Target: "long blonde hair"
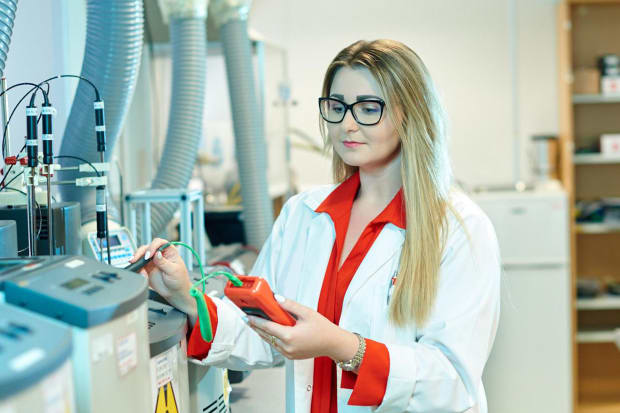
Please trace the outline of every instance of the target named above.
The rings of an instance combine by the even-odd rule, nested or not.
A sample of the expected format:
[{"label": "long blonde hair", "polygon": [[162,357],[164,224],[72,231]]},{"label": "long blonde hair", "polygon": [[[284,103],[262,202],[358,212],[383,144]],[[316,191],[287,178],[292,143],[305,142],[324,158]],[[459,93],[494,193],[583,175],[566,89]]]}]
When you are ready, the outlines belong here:
[{"label": "long blonde hair", "polygon": [[[342,50],[329,65],[323,83],[322,96],[329,96],[332,83],[336,73],[341,67],[366,68],[377,81],[386,100],[386,112],[396,129],[401,140],[401,171],[406,218],[406,233],[400,259],[399,272],[389,311],[390,320],[397,326],[404,326],[414,323],[422,326],[430,315],[438,287],[439,269],[447,231],[448,196],[451,180],[451,170],[448,158],[443,112],[430,76],[423,62],[415,52],[399,41],[383,40],[359,41]],[[358,168],[345,164],[336,152],[332,150],[334,182],[342,182],[356,172]],[[327,149],[333,149],[327,135],[325,122],[321,121],[321,131]]]}]

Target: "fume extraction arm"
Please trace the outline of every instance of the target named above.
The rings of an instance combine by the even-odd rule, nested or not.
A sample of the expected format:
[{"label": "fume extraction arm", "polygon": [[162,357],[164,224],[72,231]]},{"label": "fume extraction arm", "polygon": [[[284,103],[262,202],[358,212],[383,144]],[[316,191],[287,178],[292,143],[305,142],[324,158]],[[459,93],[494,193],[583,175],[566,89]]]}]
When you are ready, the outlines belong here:
[{"label": "fume extraction arm", "polygon": [[[267,148],[254,77],[251,42],[248,36],[247,19],[251,0],[211,0],[210,6],[208,0],[159,0],[160,9],[169,26],[172,49],[172,89],[167,134],[159,166],[151,186],[155,189],[170,188],[186,188],[190,179],[203,133],[203,117],[205,104],[207,48],[206,21],[208,6],[217,24],[224,52],[231,101],[236,153],[242,190],[246,239],[250,245],[261,246],[268,236],[273,222],[273,212],[267,184]],[[96,83],[106,101],[106,109],[108,146],[105,161],[109,160],[119,136],[135,89],[144,39],[144,5],[142,0],[87,0],[87,31],[84,58],[81,75]],[[81,82],[78,86],[60,150],[60,155],[79,152],[84,159],[94,162],[98,161],[97,147],[84,140],[85,131],[93,130],[95,126],[91,112],[82,110],[92,103],[92,89]],[[63,201],[79,201],[82,207],[82,223],[86,224],[95,220],[95,200],[91,193],[64,186],[61,193]],[[177,205],[169,204],[154,205],[151,215],[153,235],[161,234],[174,213]],[[110,205],[110,217],[114,220],[118,218],[117,209]],[[62,179],[72,179],[71,172],[63,172]]]}]

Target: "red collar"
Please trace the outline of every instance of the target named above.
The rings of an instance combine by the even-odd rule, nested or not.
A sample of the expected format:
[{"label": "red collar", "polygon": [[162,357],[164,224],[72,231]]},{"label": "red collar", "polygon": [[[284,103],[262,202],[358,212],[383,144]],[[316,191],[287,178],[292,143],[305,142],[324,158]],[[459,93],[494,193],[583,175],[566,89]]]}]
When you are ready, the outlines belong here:
[{"label": "red collar", "polygon": [[[323,212],[328,213],[335,223],[346,216],[350,217],[350,211],[360,186],[360,179],[358,171],[335,188],[321,204],[317,208],[315,212],[321,213]],[[404,202],[402,196],[402,187],[390,202],[385,208],[370,224],[390,223],[402,229],[406,229],[406,224]]]}]

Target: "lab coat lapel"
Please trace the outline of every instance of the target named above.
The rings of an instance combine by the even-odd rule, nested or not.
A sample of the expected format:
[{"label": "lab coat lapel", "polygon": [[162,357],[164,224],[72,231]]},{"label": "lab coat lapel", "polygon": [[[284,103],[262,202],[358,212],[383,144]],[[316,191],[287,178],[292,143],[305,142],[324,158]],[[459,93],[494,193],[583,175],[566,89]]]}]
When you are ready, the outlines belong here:
[{"label": "lab coat lapel", "polygon": [[401,251],[401,247],[404,241],[404,230],[388,223],[384,227],[379,235],[367,253],[350,283],[344,298],[343,307],[343,313],[347,308],[349,303],[353,296],[387,263],[398,253]]},{"label": "lab coat lapel", "polygon": [[305,246],[303,272],[297,293],[296,301],[306,306],[316,310],[318,306],[318,301],[325,273],[331,253],[333,244],[335,240],[335,228],[328,214],[322,213],[318,213],[313,218],[308,228]]}]

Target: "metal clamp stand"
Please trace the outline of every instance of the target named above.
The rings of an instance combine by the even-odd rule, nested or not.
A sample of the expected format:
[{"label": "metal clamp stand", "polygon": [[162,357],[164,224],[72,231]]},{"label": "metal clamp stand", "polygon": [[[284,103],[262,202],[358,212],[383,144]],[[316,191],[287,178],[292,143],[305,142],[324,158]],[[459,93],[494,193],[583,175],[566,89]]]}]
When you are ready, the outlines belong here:
[{"label": "metal clamp stand", "polygon": [[27,216],[28,238],[28,246],[29,256],[37,256],[36,235],[36,223],[35,208],[36,204],[35,193],[35,189],[37,178],[36,171],[36,167],[31,167],[24,169],[27,188]]},{"label": "metal clamp stand", "polygon": [[[150,189],[147,191],[143,190],[130,193],[125,196],[125,216],[129,216],[129,229],[139,245],[149,243],[152,237],[151,220],[151,203],[170,203],[179,202],[181,211],[180,232],[180,241],[196,247],[197,252],[202,262],[205,263],[204,205],[202,190],[174,189]],[[190,271],[193,267],[193,258],[190,251],[183,249],[179,251]],[[141,238],[138,239],[136,228],[137,224],[137,213],[138,205],[141,205]],[[194,214],[193,221],[194,233],[192,229],[192,209]]]}]

